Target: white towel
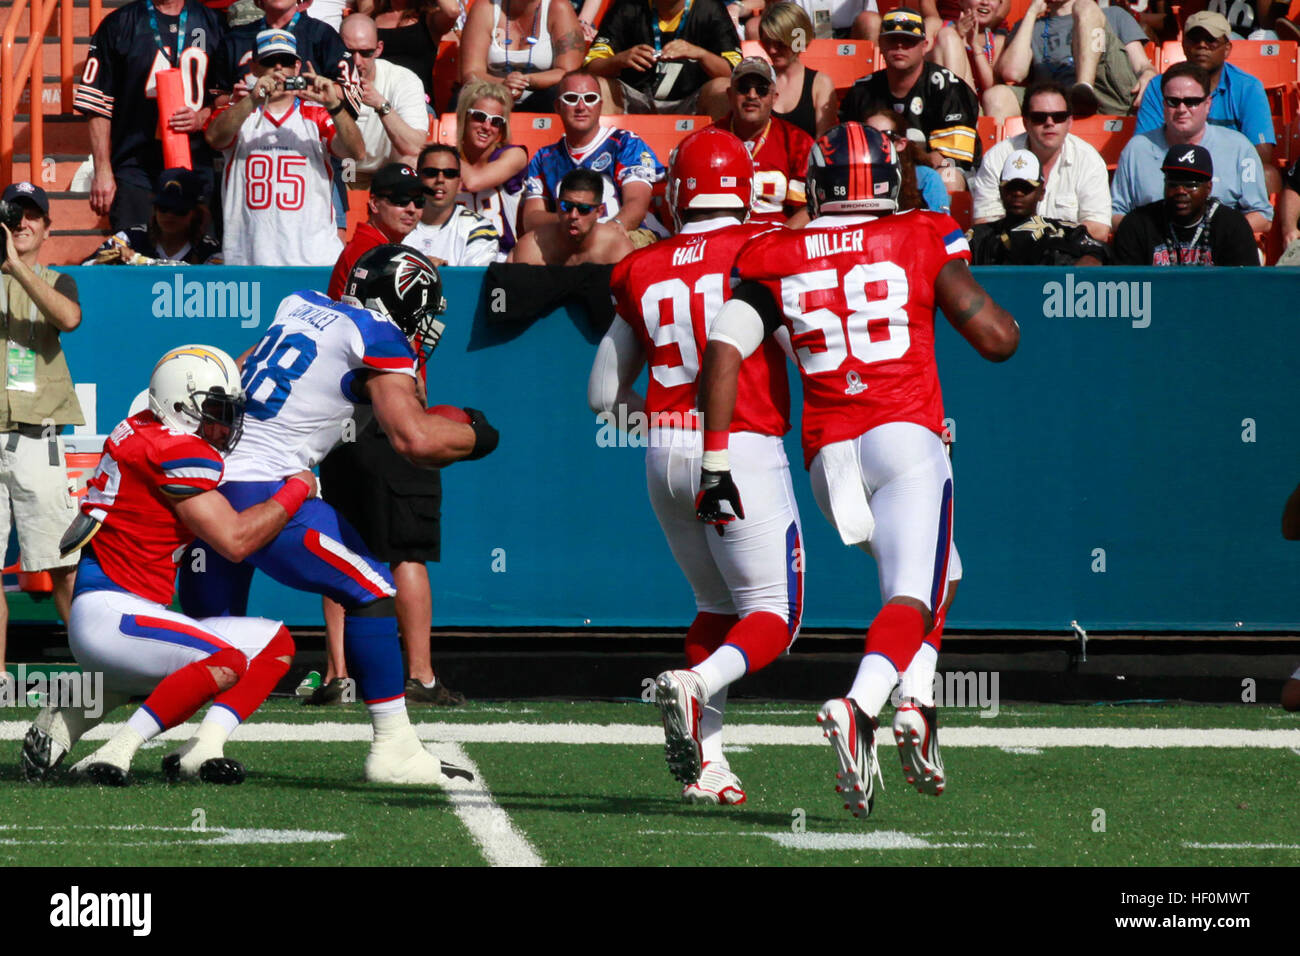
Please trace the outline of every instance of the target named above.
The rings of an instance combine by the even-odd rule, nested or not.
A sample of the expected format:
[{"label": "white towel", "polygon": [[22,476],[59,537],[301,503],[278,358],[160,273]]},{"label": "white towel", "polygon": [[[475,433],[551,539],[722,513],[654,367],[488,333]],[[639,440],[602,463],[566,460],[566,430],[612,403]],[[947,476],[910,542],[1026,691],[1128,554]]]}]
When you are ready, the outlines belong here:
[{"label": "white towel", "polygon": [[874,518],[870,509],[854,440],[846,440],[822,446],[819,453],[826,482],[832,520],[844,544],[854,546],[870,540],[874,531]]}]

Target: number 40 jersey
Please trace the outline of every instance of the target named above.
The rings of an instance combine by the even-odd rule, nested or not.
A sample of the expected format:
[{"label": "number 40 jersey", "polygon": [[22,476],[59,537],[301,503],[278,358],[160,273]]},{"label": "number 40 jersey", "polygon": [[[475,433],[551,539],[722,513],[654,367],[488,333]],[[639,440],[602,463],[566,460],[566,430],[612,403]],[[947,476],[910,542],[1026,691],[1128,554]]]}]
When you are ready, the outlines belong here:
[{"label": "number 40 jersey", "polygon": [[286,296],[265,335],[244,364],[242,382],[248,399],[243,436],[226,461],[225,481],[273,481],[313,467],[343,439],[358,435],[370,415],[363,387],[367,372],[415,374],[416,355],[396,324],[365,309],[335,302],[319,292],[305,291]]},{"label": "number 40 jersey", "polygon": [[[740,249],[733,266],[742,283],[733,294],[752,303],[769,324],[778,318],[788,327],[804,385],[803,440],[806,466],[824,445],[857,437],[880,424],[911,421],[941,435],[943,428],[943,405],[934,352],[935,282],[944,265],[955,259],[970,261],[969,246],[956,222],[942,213],[915,210],[876,219],[840,216],[819,218],[801,230],[774,230],[751,240]],[[758,292],[752,283],[760,283],[771,296]]]}]

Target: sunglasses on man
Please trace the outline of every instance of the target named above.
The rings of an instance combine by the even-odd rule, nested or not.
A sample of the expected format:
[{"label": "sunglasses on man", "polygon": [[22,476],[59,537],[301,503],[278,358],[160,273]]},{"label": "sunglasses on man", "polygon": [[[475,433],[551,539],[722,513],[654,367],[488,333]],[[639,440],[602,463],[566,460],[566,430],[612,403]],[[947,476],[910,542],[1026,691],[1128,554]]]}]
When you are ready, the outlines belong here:
[{"label": "sunglasses on man", "polygon": [[754,91],[759,97],[766,97],[772,90],[771,84],[761,79],[745,77],[736,82],[736,88],[739,93],[745,96]]},{"label": "sunglasses on man", "polygon": [[561,104],[566,106],[573,107],[581,103],[590,107],[594,107],[600,103],[602,99],[600,92],[589,91],[580,93],[573,91],[569,91],[559,95],[558,99]]},{"label": "sunglasses on man", "polygon": [[391,204],[400,208],[413,204],[420,210],[426,205],[426,198],[422,195],[403,195],[401,196],[386,196],[378,197]]},{"label": "sunglasses on man", "polygon": [[348,48],[348,50],[354,57],[370,58],[374,57],[377,51],[377,47],[372,48]]},{"label": "sunglasses on man", "polygon": [[424,167],[419,170],[420,176],[430,179],[435,179],[440,176],[446,179],[452,179],[459,178],[462,170],[458,167]]},{"label": "sunglasses on man", "polygon": [[268,69],[286,68],[291,69],[299,62],[298,58],[289,54],[275,54],[259,60],[259,64]]},{"label": "sunglasses on man", "polygon": [[468,118],[473,121],[481,123],[489,123],[495,129],[500,130],[504,128],[505,123],[505,119],[503,115],[495,114],[490,114],[485,111],[478,109],[470,109],[467,113]]},{"label": "sunglasses on man", "polygon": [[1071,112],[1067,110],[1061,111],[1030,111],[1025,114],[1025,118],[1033,125],[1045,125],[1049,118],[1055,125],[1061,125],[1067,122],[1071,117]]},{"label": "sunglasses on man", "polygon": [[1198,97],[1194,96],[1180,97],[1167,95],[1163,97],[1166,106],[1173,109],[1183,106],[1190,108],[1198,107],[1206,101],[1209,97],[1204,95]]},{"label": "sunglasses on man", "polygon": [[599,208],[600,203],[585,203],[564,199],[560,199],[559,206],[561,211],[567,213],[575,210],[581,215],[588,215],[595,210]]}]

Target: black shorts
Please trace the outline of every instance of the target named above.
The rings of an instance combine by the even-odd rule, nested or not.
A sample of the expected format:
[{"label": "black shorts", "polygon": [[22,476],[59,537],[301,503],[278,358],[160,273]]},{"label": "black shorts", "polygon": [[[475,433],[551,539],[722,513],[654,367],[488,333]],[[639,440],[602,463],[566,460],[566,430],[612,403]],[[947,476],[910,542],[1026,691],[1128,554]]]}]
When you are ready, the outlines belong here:
[{"label": "black shorts", "polygon": [[359,533],[376,558],[389,563],[412,561],[440,561],[440,521],[441,487],[440,471],[421,468],[412,464],[393,450],[387,439],[372,422],[361,433],[356,441],[343,443],[320,463],[322,498],[340,513]]}]

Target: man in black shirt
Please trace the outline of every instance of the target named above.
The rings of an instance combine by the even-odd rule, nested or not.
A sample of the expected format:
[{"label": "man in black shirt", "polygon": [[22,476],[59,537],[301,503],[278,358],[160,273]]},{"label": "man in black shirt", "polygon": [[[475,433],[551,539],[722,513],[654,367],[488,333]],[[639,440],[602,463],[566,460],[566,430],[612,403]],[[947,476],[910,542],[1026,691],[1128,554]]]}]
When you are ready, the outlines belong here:
[{"label": "man in black shirt", "polygon": [[726,97],[731,71],[742,59],[734,23],[720,0],[616,0],[602,22],[586,58],[587,70],[609,84],[609,101],[618,112],[723,115],[728,109]]},{"label": "man in black shirt", "polygon": [[901,8],[884,15],[879,42],[887,66],[856,82],[845,95],[840,108],[839,120],[863,122],[872,109],[885,104],[904,117],[910,127],[921,130],[928,139],[926,160],[931,166],[942,169],[955,166],[963,170],[977,169],[983,152],[975,129],[979,110],[973,89],[947,69],[925,60],[925,33],[923,16],[915,10]]},{"label": "man in black shirt", "polygon": [[323,21],[311,18],[300,11],[298,0],[257,0],[265,15],[258,20],[233,28],[225,37],[215,56],[210,77],[212,92],[217,96],[229,95],[236,85],[251,75],[257,34],[264,29],[282,29],[294,34],[303,67],[342,84],[346,106],[354,119],[359,111],[360,98],[359,79],[352,55],[345,46],[338,32]]},{"label": "man in black shirt", "polygon": [[1090,266],[1108,264],[1110,257],[1108,248],[1089,234],[1086,227],[1040,216],[1035,213],[1046,188],[1038,157],[1031,151],[1023,149],[1012,152],[1004,164],[1000,177],[1000,196],[1006,213],[1001,219],[977,225],[968,233],[973,265],[1067,265]]},{"label": "man in black shirt", "polygon": [[1133,210],[1121,222],[1114,238],[1115,264],[1170,266],[1185,265],[1258,266],[1259,259],[1252,229],[1243,214],[1210,197],[1213,177],[1212,159],[1208,150],[1198,145],[1176,145],[1168,151],[1161,167],[1165,175],[1165,199]]}]

